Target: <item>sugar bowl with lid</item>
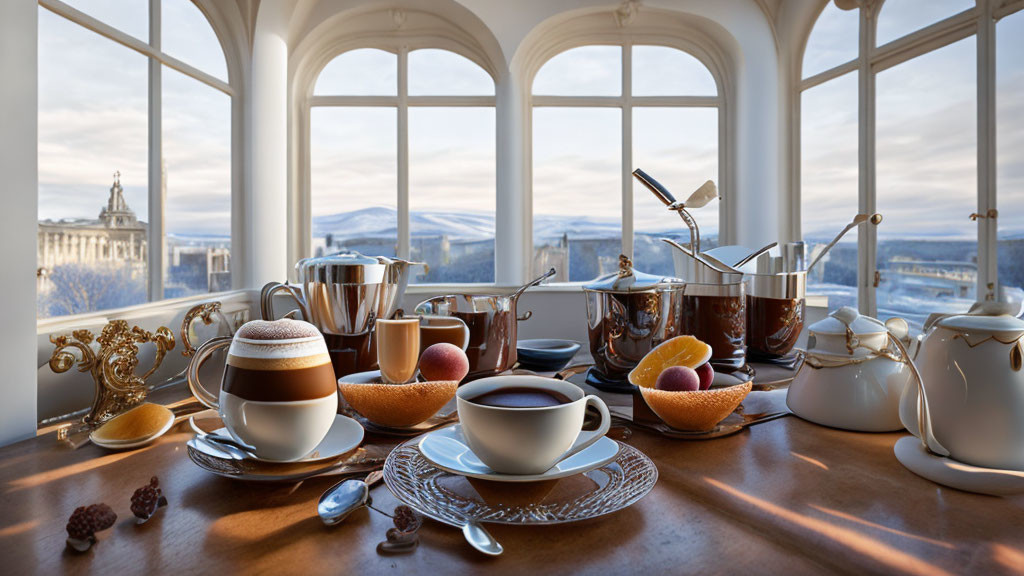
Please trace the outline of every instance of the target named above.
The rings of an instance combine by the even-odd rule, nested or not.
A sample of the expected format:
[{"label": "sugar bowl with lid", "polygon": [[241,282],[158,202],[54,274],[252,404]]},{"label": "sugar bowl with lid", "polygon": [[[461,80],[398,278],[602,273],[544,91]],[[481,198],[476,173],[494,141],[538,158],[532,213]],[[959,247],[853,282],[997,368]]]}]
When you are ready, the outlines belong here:
[{"label": "sugar bowl with lid", "polygon": [[587,383],[605,391],[631,391],[632,387],[627,380],[628,373],[658,344],[680,333],[684,284],[680,280],[648,274],[635,270],[629,258],[621,254],[619,262],[619,270],[601,277],[583,287],[586,296],[588,332],[591,353],[595,364],[588,374]]},{"label": "sugar bowl with lid", "polygon": [[900,416],[908,431],[922,438],[930,451],[965,463],[988,468],[1024,471],[1024,320],[983,305],[971,313],[942,317],[926,326],[926,332],[914,362],[920,374],[920,386],[909,386],[901,399]]},{"label": "sugar bowl with lid", "polygon": [[856,431],[873,432],[895,431],[903,427],[899,417],[900,398],[913,376],[907,359],[893,341],[907,337],[907,323],[898,317],[885,323],[874,318],[861,315],[852,307],[843,307],[808,328],[808,349],[803,353],[805,358],[787,393],[787,405],[799,417],[821,425]]}]

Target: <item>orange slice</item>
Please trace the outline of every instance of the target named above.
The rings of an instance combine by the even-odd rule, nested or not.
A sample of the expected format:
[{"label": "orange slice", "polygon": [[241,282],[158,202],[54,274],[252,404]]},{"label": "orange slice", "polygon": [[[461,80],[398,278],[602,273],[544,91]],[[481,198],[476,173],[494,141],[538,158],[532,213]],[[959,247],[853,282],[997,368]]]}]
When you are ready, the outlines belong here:
[{"label": "orange slice", "polygon": [[664,369],[674,366],[684,366],[695,369],[707,362],[711,358],[712,350],[711,346],[692,336],[686,335],[673,338],[664,342],[649,352],[629,374],[628,379],[631,384],[645,388],[654,388],[657,378]]}]

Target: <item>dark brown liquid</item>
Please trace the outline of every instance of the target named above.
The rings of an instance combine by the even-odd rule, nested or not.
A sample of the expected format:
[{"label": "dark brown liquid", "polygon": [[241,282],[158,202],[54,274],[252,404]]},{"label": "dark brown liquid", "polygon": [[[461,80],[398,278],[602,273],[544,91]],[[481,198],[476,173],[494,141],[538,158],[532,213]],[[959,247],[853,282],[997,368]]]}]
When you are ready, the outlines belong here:
[{"label": "dark brown liquid", "polygon": [[306,368],[283,370],[256,370],[241,368],[228,364],[224,372],[222,387],[224,391],[247,400],[263,402],[286,402],[318,399],[337,393],[337,386],[332,365],[328,363]]},{"label": "dark brown liquid", "polygon": [[515,362],[516,322],[513,313],[509,311],[481,312],[453,311],[451,315],[464,321],[469,329],[469,345],[466,351],[470,368],[467,379],[496,374],[512,367]]},{"label": "dark brown liquid", "polygon": [[525,387],[509,387],[499,389],[476,396],[467,400],[473,403],[486,406],[509,408],[535,408],[555,406],[571,403],[570,399],[564,395],[551,390]]},{"label": "dark brown liquid", "polygon": [[420,354],[433,344],[442,343],[449,343],[461,348],[464,342],[465,332],[460,324],[455,324],[451,325],[420,325]]},{"label": "dark brown liquid", "polygon": [[369,371],[376,368],[377,360],[375,340],[373,332],[367,332],[362,334],[346,335],[324,334],[325,339],[332,362],[336,379],[353,373]]},{"label": "dark brown liquid", "polygon": [[757,297],[747,295],[747,344],[752,358],[767,359],[776,359],[789,354],[793,349],[803,328],[805,313],[805,299],[780,299]]},{"label": "dark brown liquid", "polygon": [[720,296],[684,295],[682,333],[692,335],[711,346],[712,350],[711,364],[716,368],[731,370],[741,368],[745,363],[745,350],[746,314],[744,298],[739,296]]}]

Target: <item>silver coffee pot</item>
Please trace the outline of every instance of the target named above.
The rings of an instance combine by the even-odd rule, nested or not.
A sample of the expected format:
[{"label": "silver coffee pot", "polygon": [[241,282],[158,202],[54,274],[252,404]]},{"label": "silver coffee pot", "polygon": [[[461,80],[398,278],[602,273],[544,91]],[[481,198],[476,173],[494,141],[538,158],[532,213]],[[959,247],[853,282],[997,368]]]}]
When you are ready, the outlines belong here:
[{"label": "silver coffee pot", "polygon": [[264,319],[274,319],[273,298],[278,291],[285,291],[298,305],[303,318],[317,326],[323,333],[341,335],[364,333],[371,329],[373,321],[378,318],[390,318],[397,310],[409,282],[412,267],[423,263],[381,256],[369,257],[355,251],[319,257],[302,259],[296,263],[297,284],[271,282],[264,286],[261,293],[261,314]]},{"label": "silver coffee pot", "polygon": [[303,259],[296,263],[297,284],[271,282],[264,286],[261,293],[261,317],[266,320],[274,320],[273,297],[282,290],[295,301],[303,318],[318,327],[324,335],[337,377],[374,369],[376,365],[376,349],[373,334],[374,323],[378,318],[390,319],[398,309],[409,282],[412,267],[425,264],[401,259],[381,256],[365,256],[355,251]]}]

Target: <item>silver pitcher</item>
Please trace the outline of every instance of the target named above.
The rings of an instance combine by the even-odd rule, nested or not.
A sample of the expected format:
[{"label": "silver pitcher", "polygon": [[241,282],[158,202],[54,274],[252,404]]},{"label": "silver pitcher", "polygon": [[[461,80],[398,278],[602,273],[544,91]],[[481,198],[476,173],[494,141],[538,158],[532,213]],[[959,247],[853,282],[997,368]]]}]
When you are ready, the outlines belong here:
[{"label": "silver pitcher", "polygon": [[302,259],[296,263],[297,284],[271,282],[264,286],[261,293],[261,317],[266,320],[274,320],[273,298],[280,290],[285,292],[296,302],[299,311],[305,320],[317,326],[324,335],[339,377],[353,372],[371,370],[376,365],[376,353],[372,335],[374,323],[378,318],[391,318],[398,309],[409,282],[412,267],[423,263],[381,256],[365,256],[355,251],[326,256]]}]

